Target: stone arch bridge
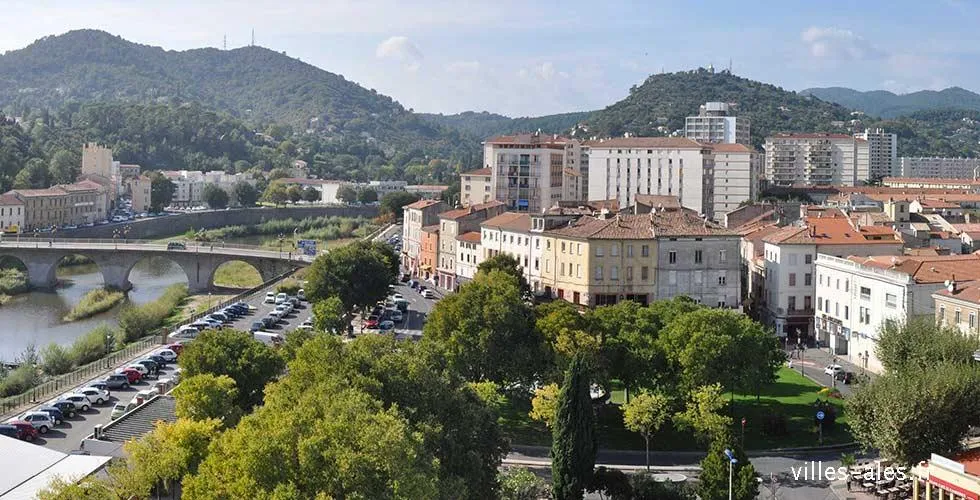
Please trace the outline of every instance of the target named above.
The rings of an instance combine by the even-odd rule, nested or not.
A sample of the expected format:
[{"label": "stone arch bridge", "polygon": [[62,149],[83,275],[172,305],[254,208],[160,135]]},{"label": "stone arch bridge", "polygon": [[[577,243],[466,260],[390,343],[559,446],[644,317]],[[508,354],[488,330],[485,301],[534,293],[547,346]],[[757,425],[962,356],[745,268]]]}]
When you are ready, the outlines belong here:
[{"label": "stone arch bridge", "polygon": [[0,258],[11,257],[21,261],[26,266],[29,284],[36,289],[52,289],[57,283],[56,273],[59,262],[65,257],[71,255],[81,255],[90,259],[97,264],[102,274],[105,286],[128,291],[132,286],[128,276],[137,262],[150,257],[163,257],[179,265],[187,276],[189,289],[192,293],[208,291],[212,288],[215,271],[224,263],[232,261],[243,261],[254,267],[266,282],[292,269],[309,265],[312,260],[311,256],[299,255],[292,249],[280,251],[261,247],[188,242],[183,250],[169,249],[166,243],[136,240],[95,240],[36,238],[30,237],[14,238],[4,237],[0,242]]}]

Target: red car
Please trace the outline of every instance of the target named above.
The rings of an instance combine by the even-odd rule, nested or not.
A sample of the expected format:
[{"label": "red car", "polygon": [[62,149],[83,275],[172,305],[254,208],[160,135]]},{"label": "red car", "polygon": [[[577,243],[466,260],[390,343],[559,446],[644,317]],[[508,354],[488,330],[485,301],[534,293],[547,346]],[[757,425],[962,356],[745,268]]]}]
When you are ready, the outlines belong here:
[{"label": "red car", "polygon": [[21,420],[14,420],[6,422],[7,425],[11,425],[17,428],[19,432],[17,437],[25,441],[34,441],[39,435],[38,430],[32,426],[29,422]]},{"label": "red car", "polygon": [[180,355],[185,346],[182,344],[178,343],[174,343],[166,346],[166,348],[171,349],[175,354]]},{"label": "red car", "polygon": [[116,372],[127,376],[129,384],[133,384],[139,382],[142,378],[142,374],[137,370],[129,368],[124,368]]},{"label": "red car", "polygon": [[370,315],[364,323],[364,327],[370,329],[377,329],[379,326],[379,317],[375,315]]}]

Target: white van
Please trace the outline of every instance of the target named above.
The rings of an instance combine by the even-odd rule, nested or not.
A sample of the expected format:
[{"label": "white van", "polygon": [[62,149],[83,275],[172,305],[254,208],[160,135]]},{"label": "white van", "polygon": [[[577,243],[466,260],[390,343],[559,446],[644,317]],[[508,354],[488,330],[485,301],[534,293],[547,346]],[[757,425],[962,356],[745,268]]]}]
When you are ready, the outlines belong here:
[{"label": "white van", "polygon": [[268,332],[258,331],[253,333],[253,337],[254,339],[272,347],[277,347],[281,346],[285,342],[282,336],[276,333]]}]

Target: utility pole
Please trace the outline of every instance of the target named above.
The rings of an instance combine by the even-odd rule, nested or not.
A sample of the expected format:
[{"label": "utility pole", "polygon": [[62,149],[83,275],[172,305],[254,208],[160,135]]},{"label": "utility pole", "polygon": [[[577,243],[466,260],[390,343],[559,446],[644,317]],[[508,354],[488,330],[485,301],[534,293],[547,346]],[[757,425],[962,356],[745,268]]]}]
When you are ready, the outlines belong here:
[{"label": "utility pole", "polygon": [[227,36],[225,35],[223,35],[223,50],[227,50]]}]

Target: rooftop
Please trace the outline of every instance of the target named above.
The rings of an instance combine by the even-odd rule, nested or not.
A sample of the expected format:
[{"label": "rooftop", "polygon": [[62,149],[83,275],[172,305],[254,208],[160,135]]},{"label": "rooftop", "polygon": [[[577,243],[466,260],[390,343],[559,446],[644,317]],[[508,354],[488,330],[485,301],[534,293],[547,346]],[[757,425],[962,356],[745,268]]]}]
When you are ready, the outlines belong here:
[{"label": "rooftop", "polygon": [[486,203],[474,205],[467,207],[452,210],[439,214],[440,219],[454,220],[456,219],[492,208],[505,205],[504,203],[499,201],[494,200]]},{"label": "rooftop", "polygon": [[943,200],[933,199],[924,199],[920,200],[916,200],[922,208],[941,209],[953,209],[962,208],[958,204],[951,202]]},{"label": "rooftop", "polygon": [[630,148],[637,149],[651,149],[660,148],[683,149],[702,149],[706,147],[710,147],[684,137],[626,137],[622,138],[614,138],[586,141],[585,144],[593,149]]},{"label": "rooftop", "polygon": [[883,184],[909,184],[913,183],[922,184],[931,184],[940,185],[944,184],[955,185],[973,185],[980,186],[980,180],[972,179],[940,178],[903,177],[885,177],[881,180]]},{"label": "rooftop", "polygon": [[175,406],[175,400],[172,396],[162,395],[151,399],[140,406],[108,424],[103,428],[101,440],[116,442],[124,442],[134,438],[142,437],[153,429],[156,423],[162,421],[171,423],[176,421]]},{"label": "rooftop", "polygon": [[486,140],[484,144],[505,145],[537,145],[547,147],[564,147],[570,140],[564,137],[550,134],[530,133],[525,134],[505,135],[494,136]]},{"label": "rooftop", "polygon": [[526,232],[530,230],[531,224],[531,218],[529,214],[525,213],[506,212],[489,219],[482,223],[480,227],[491,228],[521,232]]},{"label": "rooftop", "polygon": [[850,245],[881,244],[902,245],[902,240],[897,237],[890,227],[885,231],[879,230],[877,226],[864,226],[859,230],[855,228],[847,217],[842,216],[831,213],[831,216],[820,217],[808,216],[804,224],[784,227],[764,238],[763,241],[774,244]]},{"label": "rooftop", "polygon": [[63,196],[67,193],[65,190],[57,186],[41,189],[16,189],[7,193],[15,193],[25,197],[40,197]]},{"label": "rooftop", "polygon": [[635,204],[642,205],[653,208],[662,208],[670,210],[674,210],[682,208],[679,198],[675,196],[661,195],[637,194],[635,196]]},{"label": "rooftop", "polygon": [[772,139],[855,139],[851,136],[846,134],[824,133],[778,133],[766,138],[767,140]]},{"label": "rooftop", "polygon": [[420,210],[441,203],[441,201],[437,200],[433,200],[423,199],[404,206],[403,209],[416,209]]},{"label": "rooftop", "polygon": [[14,195],[10,193],[5,193],[0,196],[0,205],[6,206],[15,205],[23,205],[24,203],[18,198]]},{"label": "rooftop", "polygon": [[589,216],[584,216],[567,226],[546,231],[550,235],[590,239],[651,239],[659,237],[688,236],[734,236],[736,233],[707,220],[702,219],[695,211],[686,209],[675,211],[656,211],[648,214],[632,215],[617,215],[603,219]]},{"label": "rooftop", "polygon": [[482,168],[459,174],[465,176],[490,176],[492,172],[490,168]]},{"label": "rooftop", "polygon": [[719,153],[745,153],[754,152],[754,150],[742,144],[732,143],[720,143],[716,144],[711,144],[710,146],[714,152]]},{"label": "rooftop", "polygon": [[455,238],[459,241],[474,243],[481,243],[481,233],[477,231],[471,231],[458,236]]},{"label": "rooftop", "polygon": [[425,226],[422,229],[422,231],[427,233],[438,234],[439,232],[439,227],[438,223],[433,225]]},{"label": "rooftop", "polygon": [[918,284],[933,283],[943,283],[947,280],[954,279],[957,274],[963,279],[980,279],[980,255],[974,254],[960,255],[916,256],[880,256],[862,257],[850,256],[848,260],[864,266],[899,272],[910,276]]}]

